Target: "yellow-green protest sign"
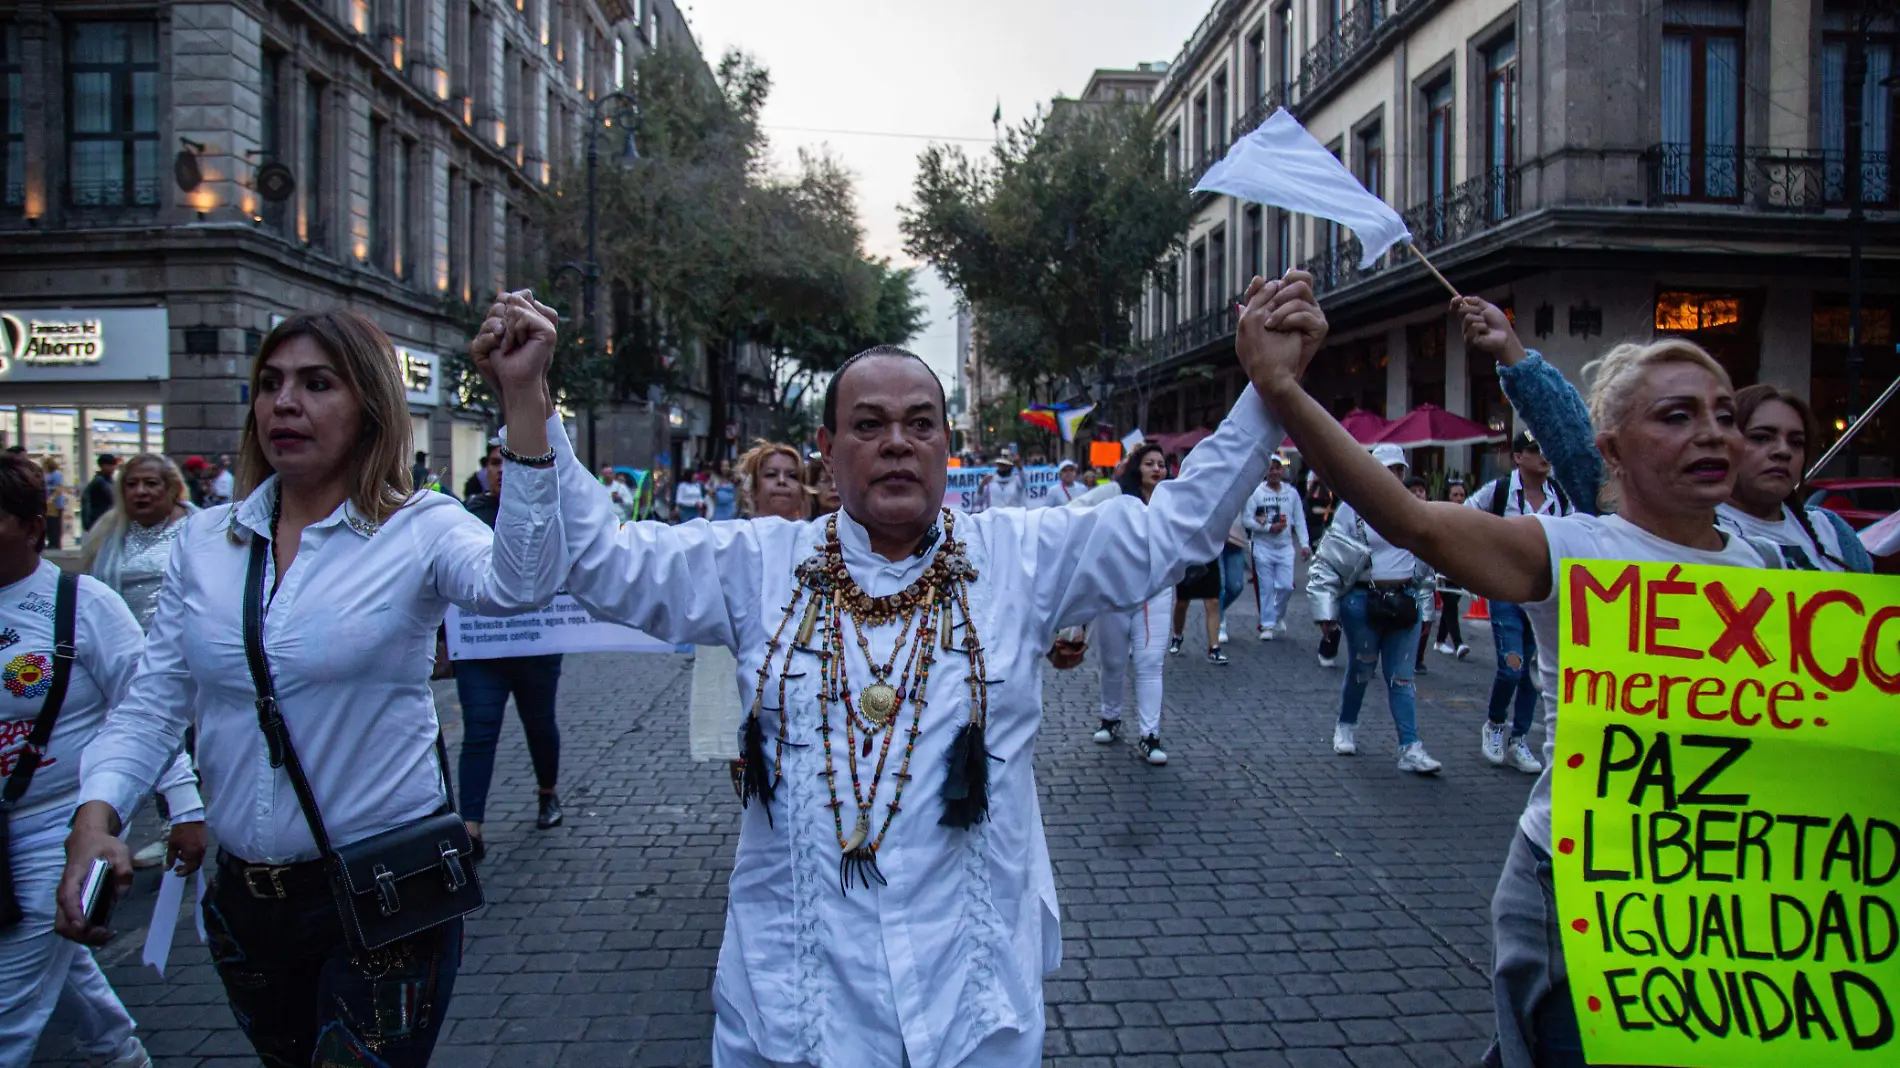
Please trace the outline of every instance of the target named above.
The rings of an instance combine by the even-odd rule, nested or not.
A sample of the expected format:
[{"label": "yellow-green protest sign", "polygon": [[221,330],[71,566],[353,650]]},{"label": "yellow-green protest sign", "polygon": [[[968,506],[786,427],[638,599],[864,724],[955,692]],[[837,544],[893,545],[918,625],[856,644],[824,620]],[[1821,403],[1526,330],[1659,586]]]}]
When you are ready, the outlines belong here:
[{"label": "yellow-green protest sign", "polygon": [[1900,667],[1900,578],[1569,559],[1561,565],[1561,646],[1557,699],[1560,715],[1552,785],[1554,877],[1565,959],[1588,1062],[1595,1064],[1731,1068],[1754,1065],[1900,1066],[1894,1019],[1900,998]]}]

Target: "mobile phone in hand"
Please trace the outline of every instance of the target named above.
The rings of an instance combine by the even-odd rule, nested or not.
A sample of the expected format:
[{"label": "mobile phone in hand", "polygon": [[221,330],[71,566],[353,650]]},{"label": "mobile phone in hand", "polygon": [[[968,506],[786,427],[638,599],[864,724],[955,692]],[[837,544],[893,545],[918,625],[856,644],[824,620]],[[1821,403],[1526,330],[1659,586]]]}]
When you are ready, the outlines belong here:
[{"label": "mobile phone in hand", "polygon": [[82,908],[89,927],[109,927],[111,915],[117,899],[116,891],[112,884],[112,874],[110,862],[103,858],[92,860],[82,890]]}]

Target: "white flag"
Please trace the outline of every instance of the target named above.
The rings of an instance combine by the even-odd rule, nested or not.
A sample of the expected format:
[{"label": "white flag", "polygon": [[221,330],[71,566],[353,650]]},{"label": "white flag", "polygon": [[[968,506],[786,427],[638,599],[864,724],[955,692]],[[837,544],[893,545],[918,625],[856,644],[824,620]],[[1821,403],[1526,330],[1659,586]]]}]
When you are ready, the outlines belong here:
[{"label": "white flag", "polygon": [[1242,199],[1328,219],[1350,228],[1362,243],[1361,269],[1366,269],[1395,244],[1412,238],[1400,215],[1362,185],[1333,154],[1324,147],[1285,109],[1277,109],[1262,125],[1234,144],[1223,159],[1206,171],[1194,190],[1232,195]]}]

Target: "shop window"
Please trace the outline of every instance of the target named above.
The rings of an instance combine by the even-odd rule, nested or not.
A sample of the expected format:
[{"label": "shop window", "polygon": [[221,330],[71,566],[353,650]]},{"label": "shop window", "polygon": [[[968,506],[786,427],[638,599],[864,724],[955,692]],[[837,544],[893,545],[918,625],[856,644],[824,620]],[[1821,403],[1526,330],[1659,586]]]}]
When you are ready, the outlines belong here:
[{"label": "shop window", "polygon": [[[1812,319],[1812,340],[1816,344],[1845,346],[1849,343],[1850,310],[1844,306],[1815,306]],[[1863,307],[1861,317],[1861,345],[1884,347],[1892,344],[1892,314],[1888,309]]]},{"label": "shop window", "polygon": [[1446,397],[1447,359],[1447,330],[1443,317],[1437,317],[1428,322],[1407,327],[1408,364],[1407,369],[1411,395],[1409,409],[1427,403],[1443,408]]},{"label": "shop window", "polygon": [[1665,291],[1658,295],[1655,308],[1654,327],[1659,332],[1687,334],[1704,331],[1736,332],[1740,330],[1743,314],[1743,300],[1739,295]]},{"label": "shop window", "polygon": [[1737,387],[1755,383],[1759,372],[1761,299],[1759,292],[1709,292],[1661,290],[1656,297],[1654,323],[1656,334],[1685,337],[1701,346],[1723,366]]},{"label": "shop window", "polygon": [[155,23],[146,22],[82,22],[71,25],[67,38],[68,90],[66,132],[69,155],[69,198],[75,206],[156,206],[159,190],[158,97],[159,72]]}]

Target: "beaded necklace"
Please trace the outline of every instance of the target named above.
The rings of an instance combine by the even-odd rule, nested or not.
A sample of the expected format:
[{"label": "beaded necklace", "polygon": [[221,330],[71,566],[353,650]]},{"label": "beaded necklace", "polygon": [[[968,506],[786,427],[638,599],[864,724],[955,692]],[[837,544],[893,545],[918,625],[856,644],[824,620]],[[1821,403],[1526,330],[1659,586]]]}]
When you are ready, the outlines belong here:
[{"label": "beaded necklace", "polygon": [[[943,510],[943,543],[921,576],[903,591],[872,598],[854,581],[844,563],[835,514],[827,521],[825,546],[798,566],[794,594],[768,644],[745,727],[739,778],[742,805],[758,795],[771,821],[770,803],[780,780],[789,721],[785,694],[795,652],[814,654],[819,663],[818,702],[830,808],[840,851],[840,889],[885,882],[875,859],[899,811],[927,702],[930,671],[939,650],[969,656],[969,716],[951,746],[941,825],[969,828],[987,817],[987,754],[983,734],[987,718],[987,685],[987,680],[981,642],[969,611],[968,585],[978,577],[955,533],[954,514]],[[873,811],[894,741],[901,732],[905,737],[890,801],[873,835]],[[854,691],[846,657],[847,623],[874,681]],[[874,628],[897,622],[897,634],[890,655],[879,663],[864,632],[867,623]],[[856,816],[848,831],[838,787],[838,749],[844,754]],[[764,709],[778,712],[779,729],[768,771],[759,716]],[[774,659],[780,659],[775,709],[763,703]],[[802,606],[804,612],[788,649],[783,636]],[[873,747],[879,750],[867,784],[859,761],[869,765]],[[912,713],[902,732],[896,725],[907,702]],[[903,667],[895,687],[887,680],[901,660]],[[842,711],[841,723],[834,725],[833,704]],[[834,748],[834,734],[842,734],[842,745]]]}]

